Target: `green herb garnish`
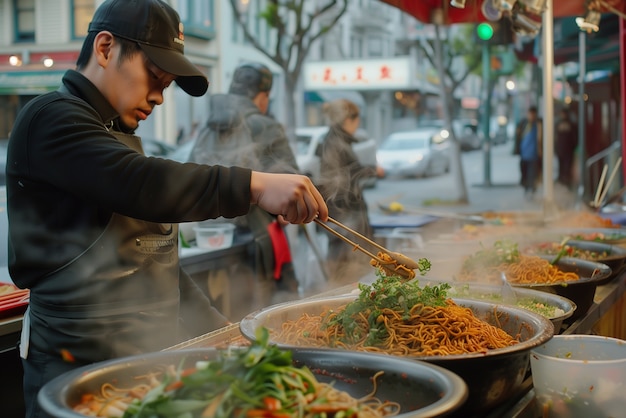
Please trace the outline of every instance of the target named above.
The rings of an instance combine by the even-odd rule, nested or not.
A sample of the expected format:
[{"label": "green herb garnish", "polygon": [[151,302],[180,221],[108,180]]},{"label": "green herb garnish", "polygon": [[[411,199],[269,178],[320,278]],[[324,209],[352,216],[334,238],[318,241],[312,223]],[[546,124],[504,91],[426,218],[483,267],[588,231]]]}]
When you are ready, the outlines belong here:
[{"label": "green herb garnish", "polygon": [[500,240],[495,242],[491,248],[483,248],[475,253],[467,257],[463,263],[462,270],[468,272],[485,269],[485,267],[494,266],[505,263],[506,264],[514,263],[520,260],[520,254],[517,243],[504,240]]},{"label": "green herb garnish", "polygon": [[[432,286],[426,285],[421,288],[417,280],[406,281],[404,277],[392,276],[385,276],[381,272],[377,272],[378,279],[370,285],[362,284],[358,285],[360,292],[359,297],[354,301],[346,305],[344,309],[328,321],[327,326],[339,325],[344,329],[346,337],[344,343],[355,343],[365,337],[367,346],[378,346],[388,335],[388,331],[379,318],[383,309],[390,309],[401,313],[407,320],[410,316],[410,311],[416,305],[421,304],[427,306],[445,306],[447,297],[447,291],[451,286],[446,283]],[[363,323],[356,320],[357,316],[367,316],[368,327],[363,327]]]}]

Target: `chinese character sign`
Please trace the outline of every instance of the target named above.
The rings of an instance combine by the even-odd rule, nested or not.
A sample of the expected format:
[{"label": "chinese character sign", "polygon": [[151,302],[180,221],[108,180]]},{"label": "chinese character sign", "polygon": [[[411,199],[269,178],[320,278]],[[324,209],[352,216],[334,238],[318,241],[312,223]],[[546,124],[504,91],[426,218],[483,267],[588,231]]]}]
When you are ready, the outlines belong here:
[{"label": "chinese character sign", "polygon": [[386,59],[343,61],[329,61],[308,63],[304,69],[304,82],[306,90],[325,90],[332,89],[343,90],[347,89],[356,90],[395,89],[408,88],[413,85],[410,77],[412,73],[409,57],[395,57]]}]

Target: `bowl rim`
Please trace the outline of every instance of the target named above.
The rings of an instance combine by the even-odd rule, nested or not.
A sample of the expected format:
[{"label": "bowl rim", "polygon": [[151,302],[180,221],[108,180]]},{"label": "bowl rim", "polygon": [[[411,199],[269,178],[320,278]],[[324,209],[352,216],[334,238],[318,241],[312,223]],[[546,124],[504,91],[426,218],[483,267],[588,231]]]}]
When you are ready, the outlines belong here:
[{"label": "bowl rim", "polygon": [[[564,244],[576,247],[591,246],[595,251],[606,250],[616,254],[594,260],[582,259],[584,260],[602,263],[603,260],[617,260],[626,259],[626,248],[620,246],[610,242],[611,241],[597,241],[574,239],[570,239]],[[540,239],[525,242],[526,248],[531,248],[542,243],[560,243],[555,240],[547,239],[542,240]],[[570,258],[576,258],[575,256]]]},{"label": "bowl rim", "polygon": [[[515,306],[464,298],[451,297],[454,302],[461,305],[466,304],[501,308],[506,313],[525,317],[527,321],[533,324],[533,328],[538,331],[531,338],[511,346],[488,350],[484,352],[431,356],[410,355],[405,357],[415,360],[434,361],[438,362],[451,360],[478,358],[487,358],[518,354],[543,344],[553,337],[555,331],[553,321],[537,313]],[[255,323],[261,317],[295,306],[317,304],[324,302],[351,301],[359,296],[354,293],[324,297],[315,297],[303,300],[284,302],[259,309],[246,315],[239,323],[240,331],[245,338],[253,341],[256,328]],[[282,348],[296,348],[293,346],[273,341],[270,331],[270,342]],[[315,347],[324,350],[332,350],[333,348]],[[257,326],[264,326],[262,323]]]},{"label": "bowl rim", "polygon": [[[554,306],[560,308],[564,311],[563,315],[552,317],[545,317],[552,321],[568,319],[574,313],[577,308],[576,303],[566,297],[556,294],[538,290],[531,287],[513,286],[513,291],[518,294],[518,298],[534,298],[549,300],[556,302]],[[471,288],[482,288],[493,293],[497,293],[501,288],[499,285],[477,282],[459,282],[432,280],[430,282],[447,283],[451,285],[469,286],[471,292]],[[499,304],[513,306],[524,309],[523,307],[516,304],[507,303],[503,301],[491,301]],[[457,297],[474,300],[473,295],[461,295]],[[489,299],[475,299],[480,300],[490,301]],[[566,305],[568,309],[563,309]]]},{"label": "bowl rim", "polygon": [[[543,345],[531,349],[531,358],[533,356],[561,363],[575,364],[580,365],[584,364],[607,365],[626,363],[626,357],[618,359],[606,360],[585,360],[564,358],[542,353],[538,351]],[[582,334],[571,334],[569,335],[556,335],[552,338],[556,341],[582,341],[595,342],[599,341],[613,343],[617,345],[626,345],[626,340],[606,336]]]},{"label": "bowl rim", "polygon": [[[284,350],[293,351],[294,361],[298,361],[298,356],[314,355],[336,360],[366,364],[387,364],[408,372],[426,372],[427,376],[424,380],[430,383],[438,381],[441,387],[445,389],[441,397],[434,402],[417,410],[400,413],[397,418],[424,418],[438,416],[457,410],[466,402],[469,393],[469,389],[465,381],[457,374],[441,366],[426,362],[407,360],[401,357],[375,353],[302,347],[292,348],[280,348]],[[63,409],[64,417],[81,418],[86,416],[73,411],[65,401],[71,385],[89,378],[90,374],[97,374],[107,369],[115,368],[125,365],[136,365],[144,364],[149,365],[153,361],[161,359],[165,362],[190,356],[214,355],[224,350],[211,347],[191,348],[177,350],[168,350],[147,353],[106,360],[83,366],[60,375],[46,383],[38,393],[37,400],[44,410],[59,412],[58,407]],[[245,350],[245,347],[231,347],[226,350]],[[54,390],[60,388],[60,392]]]}]

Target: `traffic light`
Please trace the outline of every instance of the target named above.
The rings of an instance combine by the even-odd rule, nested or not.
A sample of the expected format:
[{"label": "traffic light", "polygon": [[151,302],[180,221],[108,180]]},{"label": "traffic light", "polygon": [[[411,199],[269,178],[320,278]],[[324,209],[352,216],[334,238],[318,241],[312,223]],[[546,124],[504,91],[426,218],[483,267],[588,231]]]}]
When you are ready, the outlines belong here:
[{"label": "traffic light", "polygon": [[509,19],[504,18],[497,22],[484,22],[477,24],[475,32],[477,43],[487,43],[490,45],[507,45],[513,43],[513,33]]},{"label": "traffic light", "polygon": [[479,39],[483,41],[488,41],[492,38],[494,33],[494,29],[492,25],[488,23],[482,23],[478,24],[476,28],[476,33]]}]

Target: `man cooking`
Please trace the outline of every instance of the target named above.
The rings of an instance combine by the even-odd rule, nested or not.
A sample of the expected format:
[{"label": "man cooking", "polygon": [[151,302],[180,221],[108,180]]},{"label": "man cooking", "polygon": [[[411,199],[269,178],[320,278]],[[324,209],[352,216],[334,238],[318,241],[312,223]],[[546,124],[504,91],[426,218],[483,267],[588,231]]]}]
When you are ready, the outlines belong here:
[{"label": "man cooking", "polygon": [[203,96],[209,87],[206,77],[185,57],[183,27],[176,11],[160,0],[107,0],[96,10],[75,69],[65,73],[60,89],[31,100],[18,115],[10,138],[7,162],[7,208],[9,223],[9,270],[14,283],[31,291],[29,310],[25,315],[20,349],[24,367],[24,387],[28,418],[45,416],[36,403],[37,392],[45,383],[61,373],[92,362],[165,348],[179,341],[179,318],[197,333],[224,326],[226,320],[208,304],[208,300],[186,275],[181,273],[178,258],[178,223],[244,215],[252,203],[293,223],[311,222],[316,216],[327,219],[327,207],[308,177],[288,174],[269,174],[242,168],[186,164],[144,156],[135,129],[163,100],[163,91],[174,82],[191,96]]}]

